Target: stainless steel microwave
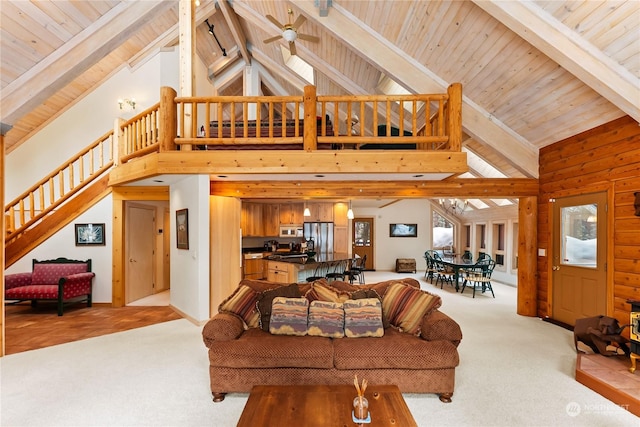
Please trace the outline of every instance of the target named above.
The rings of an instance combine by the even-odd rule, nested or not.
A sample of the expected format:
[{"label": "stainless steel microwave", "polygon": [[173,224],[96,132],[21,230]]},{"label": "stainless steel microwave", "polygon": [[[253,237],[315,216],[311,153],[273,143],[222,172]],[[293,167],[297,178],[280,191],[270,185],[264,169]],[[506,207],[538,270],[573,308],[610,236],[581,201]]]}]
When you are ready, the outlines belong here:
[{"label": "stainless steel microwave", "polygon": [[303,227],[301,226],[292,225],[290,226],[280,226],[280,230],[279,237],[298,237],[302,238],[303,236]]}]

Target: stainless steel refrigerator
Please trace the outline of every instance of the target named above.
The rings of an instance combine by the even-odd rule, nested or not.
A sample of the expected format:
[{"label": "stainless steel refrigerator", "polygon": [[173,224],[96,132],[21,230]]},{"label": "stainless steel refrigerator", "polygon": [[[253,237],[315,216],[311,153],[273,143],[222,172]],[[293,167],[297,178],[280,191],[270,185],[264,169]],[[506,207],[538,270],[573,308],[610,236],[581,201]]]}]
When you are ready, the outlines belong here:
[{"label": "stainless steel refrigerator", "polygon": [[333,240],[334,222],[304,222],[304,238],[308,241],[313,240],[314,250],[318,255],[325,254],[333,254]]}]

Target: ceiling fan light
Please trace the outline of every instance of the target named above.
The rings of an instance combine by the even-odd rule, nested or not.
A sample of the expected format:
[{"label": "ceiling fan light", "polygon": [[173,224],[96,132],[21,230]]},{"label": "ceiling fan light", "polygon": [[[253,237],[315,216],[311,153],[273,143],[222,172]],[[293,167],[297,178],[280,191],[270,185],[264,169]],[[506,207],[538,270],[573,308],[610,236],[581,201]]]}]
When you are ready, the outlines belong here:
[{"label": "ceiling fan light", "polygon": [[287,42],[291,42],[295,41],[297,37],[297,32],[292,29],[288,28],[283,31],[282,36]]}]

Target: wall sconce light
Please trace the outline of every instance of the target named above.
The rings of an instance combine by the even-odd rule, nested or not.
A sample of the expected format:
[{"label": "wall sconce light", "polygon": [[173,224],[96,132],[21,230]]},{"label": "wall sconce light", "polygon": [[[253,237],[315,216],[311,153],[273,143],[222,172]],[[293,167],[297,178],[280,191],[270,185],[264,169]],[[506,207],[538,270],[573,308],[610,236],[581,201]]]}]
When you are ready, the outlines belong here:
[{"label": "wall sconce light", "polygon": [[350,199],[349,203],[349,207],[347,213],[347,218],[350,219],[354,219],[354,213],[352,209],[352,203]]},{"label": "wall sconce light", "polygon": [[136,103],[135,98],[130,98],[132,99],[118,99],[118,103],[120,110],[124,110],[135,109]]}]

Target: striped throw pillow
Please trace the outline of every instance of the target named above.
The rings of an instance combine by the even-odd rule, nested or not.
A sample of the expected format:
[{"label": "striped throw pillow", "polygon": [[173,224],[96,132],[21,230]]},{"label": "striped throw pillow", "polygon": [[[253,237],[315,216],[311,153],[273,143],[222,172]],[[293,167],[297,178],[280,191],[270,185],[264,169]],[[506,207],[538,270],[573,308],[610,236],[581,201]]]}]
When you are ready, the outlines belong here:
[{"label": "striped throw pillow", "polygon": [[382,318],[382,309],[380,300],[377,298],[364,298],[366,299],[348,300],[343,304],[345,317],[344,324],[345,336],[350,338],[367,337],[382,337],[384,333]]},{"label": "striped throw pillow", "polygon": [[411,286],[396,282],[389,286],[382,299],[382,310],[390,324],[398,328],[403,332],[419,336],[423,317],[441,305],[441,298],[437,295],[431,294]]},{"label": "striped throw pillow", "polygon": [[269,324],[270,333],[276,335],[291,335],[302,336],[307,334],[308,312],[309,301],[305,298],[297,298],[275,297],[273,301],[271,316]]},{"label": "striped throw pillow", "polygon": [[259,326],[259,313],[256,304],[260,294],[247,286],[242,285],[238,287],[234,293],[221,303],[218,309],[219,312],[227,312],[235,314],[242,318],[248,328],[254,328]]},{"label": "striped throw pillow", "polygon": [[322,283],[322,281],[317,281],[312,283],[311,288],[306,292],[305,296],[310,302],[318,300],[320,301],[335,302],[343,302],[347,300],[350,296],[349,292],[341,291],[334,288],[329,285]]},{"label": "striped throw pillow", "polygon": [[330,302],[316,300],[311,302],[309,307],[308,328],[308,335],[336,338],[342,338],[344,335],[344,312],[342,303]]}]

